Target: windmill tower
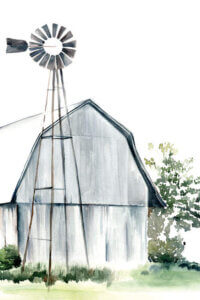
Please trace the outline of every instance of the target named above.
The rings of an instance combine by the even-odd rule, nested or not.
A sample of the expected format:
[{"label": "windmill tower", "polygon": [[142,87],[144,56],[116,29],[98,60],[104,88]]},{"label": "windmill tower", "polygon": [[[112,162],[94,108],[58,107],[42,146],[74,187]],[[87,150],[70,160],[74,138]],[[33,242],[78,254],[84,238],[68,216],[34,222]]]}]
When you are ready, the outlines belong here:
[{"label": "windmill tower", "polygon": [[[55,191],[61,190],[64,198],[64,203],[67,204],[66,177],[66,168],[65,145],[66,140],[70,141],[78,193],[79,206],[85,255],[87,265],[89,266],[85,227],[84,221],[80,186],[76,155],[74,145],[72,132],[68,113],[66,92],[64,84],[63,69],[69,65],[74,57],[76,49],[76,42],[73,38],[71,31],[67,31],[65,27],[53,23],[51,27],[45,25],[40,28],[36,29],[34,34],[31,34],[31,40],[28,44],[25,40],[19,40],[7,38],[7,53],[13,53],[24,52],[29,49],[31,58],[42,67],[48,70],[49,74],[48,84],[42,124],[41,137],[39,141],[36,159],[36,166],[34,174],[34,183],[32,191],[31,213],[24,251],[22,265],[23,271],[26,263],[30,239],[34,238],[39,240],[44,239],[49,242],[48,280],[49,281],[51,276],[52,262],[53,221],[55,193]],[[31,237],[32,226],[35,215],[35,204],[37,200],[37,192],[48,191],[50,196],[49,225],[49,236],[43,237]],[[40,166],[43,154],[44,156],[47,139],[50,144],[50,155],[48,156],[50,168],[50,172],[44,176],[49,176],[47,181],[43,180],[40,175]],[[55,154],[55,144],[60,143],[60,148],[61,164],[59,170],[62,174],[62,185],[59,181],[60,187],[56,186],[55,171],[56,167]],[[51,111],[50,124],[51,130],[51,134],[47,135],[44,134],[46,125],[47,113],[48,109]],[[63,126],[61,108],[63,106],[67,117],[68,132],[66,134]],[[57,113],[59,125],[59,130],[55,132],[54,126],[56,113]],[[68,258],[68,247],[66,244],[66,268],[68,269],[69,265]],[[67,227],[67,213],[65,208],[65,226]],[[49,185],[41,184],[48,181]]]}]

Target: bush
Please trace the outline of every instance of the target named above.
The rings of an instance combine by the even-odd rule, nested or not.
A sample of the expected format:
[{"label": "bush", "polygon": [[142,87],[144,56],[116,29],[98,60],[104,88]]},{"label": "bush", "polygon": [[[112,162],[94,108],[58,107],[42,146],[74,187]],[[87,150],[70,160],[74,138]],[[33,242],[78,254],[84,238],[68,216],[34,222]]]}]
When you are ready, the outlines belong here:
[{"label": "bush", "polygon": [[89,280],[97,282],[107,282],[107,284],[111,284],[113,276],[112,271],[106,268],[100,269],[89,269],[86,267],[81,267],[77,266],[71,267],[68,273],[65,273],[64,269],[56,268],[52,271],[50,278],[48,278],[48,273],[45,265],[38,264],[36,265],[28,264],[30,265],[26,265],[24,271],[22,272],[21,268],[18,268],[10,270],[0,271],[0,280],[11,280],[15,283],[19,283],[22,281],[28,280],[33,283],[39,283],[44,282],[46,286],[50,286],[54,284],[58,279],[67,283],[70,281],[76,281],[76,282]]},{"label": "bush", "polygon": [[184,247],[180,241],[178,237],[177,237],[169,239],[169,238],[164,241],[157,239],[159,240],[150,240],[148,245],[149,249],[149,259],[151,262],[164,263],[176,263],[182,259],[182,253],[184,249]]},{"label": "bush", "polygon": [[23,281],[29,280],[30,274],[26,272],[21,272],[21,270],[16,270],[19,272],[12,273],[13,277],[12,281],[15,283],[19,283]]},{"label": "bush", "polygon": [[199,264],[195,262],[191,262],[184,260],[186,261],[184,261],[178,264],[180,265],[177,265],[181,268],[187,268],[189,270],[193,270],[200,271],[200,264]]},{"label": "bush", "polygon": [[[177,287],[186,288],[190,286],[193,288],[196,286],[198,288],[200,284],[200,272],[196,271],[194,267],[197,263],[189,263],[189,267],[193,265],[193,269],[184,268],[182,269],[178,263],[174,264],[170,263],[170,264],[151,263],[141,267],[135,270],[132,270],[131,275],[133,279],[130,283],[130,287],[131,285],[135,288],[141,287],[143,289],[148,287],[151,288],[175,288]],[[115,282],[112,287],[115,288]],[[147,271],[150,273],[147,275]]]},{"label": "bush", "polygon": [[17,249],[14,245],[9,245],[7,246],[6,246],[1,249],[0,250],[0,270],[8,270],[14,267],[19,267],[21,263],[21,259],[19,253]]},{"label": "bush", "polygon": [[46,270],[43,270],[39,271],[35,271],[30,275],[29,280],[31,282],[33,282],[37,277],[37,281],[47,281],[47,276],[48,278],[47,273],[47,271]]},{"label": "bush", "polygon": [[0,280],[13,280],[13,274],[8,271],[0,271]]},{"label": "bush", "polygon": [[91,275],[91,280],[97,282],[106,282],[104,281],[111,282],[112,280],[113,275],[111,271],[112,270],[106,269],[108,268],[105,268],[101,269],[94,269]]},{"label": "bush", "polygon": [[101,269],[89,269],[85,267],[81,267],[75,266],[71,268],[70,268],[69,272],[64,276],[62,277],[63,281],[67,283],[70,281],[77,281],[75,282],[81,281],[85,281],[90,279],[90,280],[98,282],[106,282],[104,281],[110,282],[112,279],[112,273],[109,269],[105,268]]}]

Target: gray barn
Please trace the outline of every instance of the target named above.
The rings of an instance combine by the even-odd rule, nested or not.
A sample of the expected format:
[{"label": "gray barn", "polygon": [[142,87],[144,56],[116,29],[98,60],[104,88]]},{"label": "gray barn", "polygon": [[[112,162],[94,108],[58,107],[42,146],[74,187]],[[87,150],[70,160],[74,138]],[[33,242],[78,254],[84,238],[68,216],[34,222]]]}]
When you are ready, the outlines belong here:
[{"label": "gray barn", "polygon": [[[115,268],[133,267],[146,262],[147,258],[147,231],[148,207],[163,207],[164,203],[151,180],[137,152],[132,133],[112,118],[91,100],[86,100],[69,112],[69,116],[73,137],[73,142],[76,155],[82,202],[82,208],[87,248],[90,266],[103,266],[108,265]],[[27,260],[33,262],[47,262],[49,251],[49,222],[51,195],[51,145],[52,127],[48,127],[36,140],[22,174],[19,180],[10,203],[0,205],[0,234],[7,244],[17,244],[20,252],[23,257],[30,219],[39,142],[42,138],[42,144],[35,200],[33,223],[29,243]],[[65,184],[62,170],[61,139],[55,139],[54,167],[55,181],[54,188],[53,221],[53,246],[52,262],[60,264],[66,263],[66,254],[70,265],[86,264],[86,257],[84,247],[83,230],[81,225],[80,204],[78,197],[78,185],[73,156],[71,139],[63,139],[65,158]],[[62,117],[63,136],[69,136],[70,132],[66,116]],[[59,121],[54,123],[54,135],[59,136]],[[63,195],[66,189],[66,203]]]}]

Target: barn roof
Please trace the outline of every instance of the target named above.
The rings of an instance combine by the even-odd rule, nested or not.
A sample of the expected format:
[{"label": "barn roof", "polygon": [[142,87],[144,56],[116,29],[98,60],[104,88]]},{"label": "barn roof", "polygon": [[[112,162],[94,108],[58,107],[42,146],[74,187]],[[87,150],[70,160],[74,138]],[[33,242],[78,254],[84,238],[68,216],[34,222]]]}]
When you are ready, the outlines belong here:
[{"label": "barn roof", "polygon": [[[166,206],[159,193],[156,187],[152,181],[137,151],[133,135],[129,130],[113,118],[108,114],[93,101],[89,99],[78,104],[75,108],[68,112],[69,115],[73,114],[73,113],[87,105],[89,105],[99,113],[109,122],[122,134],[123,134],[126,139],[129,146],[131,152],[138,168],[142,176],[148,187],[149,193],[149,197],[148,206],[151,207],[164,207]],[[15,202],[16,197],[18,189],[23,179],[27,169],[33,152],[41,136],[41,133],[36,140],[28,159],[24,169],[18,182],[14,192],[12,198],[11,202]],[[46,128],[44,132],[48,131],[52,126],[53,125],[51,125]],[[55,125],[59,122],[58,120],[53,124]],[[66,118],[66,115],[61,118]]]}]

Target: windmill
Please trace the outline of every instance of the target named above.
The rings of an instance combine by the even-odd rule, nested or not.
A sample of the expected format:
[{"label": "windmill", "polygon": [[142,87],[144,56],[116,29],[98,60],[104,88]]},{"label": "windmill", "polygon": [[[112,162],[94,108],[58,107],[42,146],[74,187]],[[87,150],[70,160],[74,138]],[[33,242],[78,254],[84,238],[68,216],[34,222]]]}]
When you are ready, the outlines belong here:
[{"label": "windmill", "polygon": [[[67,101],[63,75],[63,69],[72,63],[76,50],[76,42],[73,38],[73,34],[64,27],[54,23],[50,27],[46,24],[40,28],[36,29],[34,34],[31,34],[31,40],[29,43],[24,40],[22,40],[7,38],[7,53],[15,53],[24,52],[29,49],[31,58],[42,67],[47,69],[49,73],[48,85],[44,111],[42,125],[41,136],[45,129],[47,110],[50,101],[51,107],[51,126],[55,121],[55,108],[58,107],[59,134],[54,133],[54,126],[52,126],[52,130],[51,135],[43,137],[51,140],[51,155],[49,159],[51,160],[51,186],[45,186],[41,189],[50,190],[51,194],[50,212],[49,221],[49,237],[45,240],[49,240],[49,251],[48,274],[48,283],[50,282],[52,266],[52,227],[55,184],[54,163],[54,146],[55,140],[59,140],[61,144],[61,153],[64,191],[64,201],[66,204],[66,189],[65,170],[66,166],[65,161],[64,140],[70,140],[72,149],[77,181],[80,212],[83,237],[85,254],[88,267],[89,265],[85,227],[84,223],[80,185],[75,149],[74,148],[73,137],[68,114]],[[38,173],[40,162],[40,158],[41,150],[43,146],[41,137],[39,145],[34,182],[34,187],[31,206],[31,213],[28,231],[22,263],[22,272],[24,269],[26,262],[34,214],[34,209],[38,180]],[[61,112],[62,100],[66,112],[69,131],[69,135],[64,134],[63,126],[61,121],[62,117]],[[69,266],[68,261],[67,244],[66,246],[66,268],[68,269]],[[65,222],[67,217],[65,209]]]}]

